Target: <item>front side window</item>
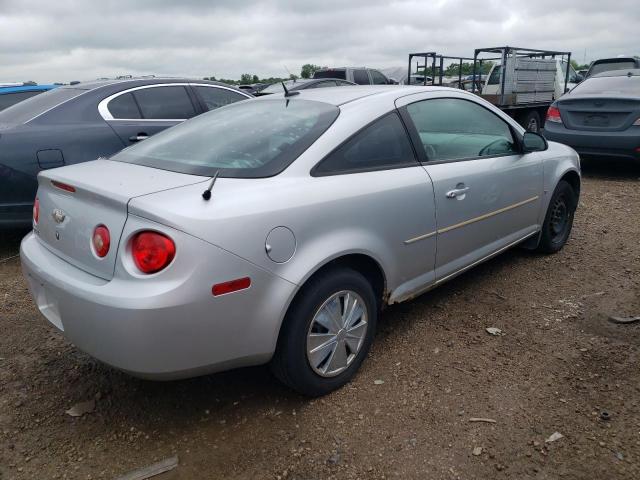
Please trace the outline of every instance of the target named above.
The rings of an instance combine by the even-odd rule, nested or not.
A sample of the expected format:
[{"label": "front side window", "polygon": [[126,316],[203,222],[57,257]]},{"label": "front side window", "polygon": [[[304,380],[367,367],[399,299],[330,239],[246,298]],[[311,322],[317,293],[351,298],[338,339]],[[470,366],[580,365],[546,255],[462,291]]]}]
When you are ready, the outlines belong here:
[{"label": "front side window", "polygon": [[206,176],[212,176],[218,172],[221,177],[256,178],[276,175],[297,158],[327,130],[340,113],[338,107],[326,103],[296,98],[292,99],[254,100],[248,102],[240,102],[208,112],[157,134],[116,154],[110,159],[183,173]]},{"label": "front side window", "polygon": [[224,106],[243,100],[247,99],[247,97],[239,93],[227,89],[214,87],[196,86],[195,88],[208,110],[212,110]]},{"label": "front side window", "polygon": [[184,86],[164,86],[160,87],[144,88],[133,92],[139,106],[144,119],[187,119],[193,117],[196,113],[195,109]]},{"label": "front side window", "polygon": [[405,129],[400,119],[396,113],[392,113],[383,117],[366,127],[342,145],[316,166],[313,173],[320,176],[325,175],[396,168],[417,165],[415,157]]},{"label": "front side window", "polygon": [[370,84],[369,78],[368,74],[366,70],[354,70],[354,82],[357,84],[362,85],[366,85]]},{"label": "front side window", "polygon": [[426,154],[428,161],[440,161],[512,154],[518,153],[518,148],[508,124],[489,110],[471,101],[451,98],[442,98],[422,101],[407,105],[407,111],[417,131]]},{"label": "front side window", "polygon": [[140,111],[136,103],[132,93],[125,93],[111,100],[108,105],[108,109],[114,119],[140,119],[141,117]]},{"label": "front side window", "polygon": [[491,73],[487,83],[489,84],[487,85],[496,85],[500,84],[501,65],[496,65],[498,66],[495,66]]}]

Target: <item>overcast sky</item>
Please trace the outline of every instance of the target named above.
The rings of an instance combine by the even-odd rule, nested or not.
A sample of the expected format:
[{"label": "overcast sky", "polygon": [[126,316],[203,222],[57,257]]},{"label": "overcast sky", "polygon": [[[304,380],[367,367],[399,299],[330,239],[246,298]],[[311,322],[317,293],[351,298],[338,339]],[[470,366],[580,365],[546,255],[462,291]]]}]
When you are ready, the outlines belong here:
[{"label": "overcast sky", "polygon": [[38,82],[86,80],[123,74],[156,74],[237,78],[244,72],[264,76],[286,76],[286,68],[297,75],[305,62],[328,66],[362,65],[380,68],[405,65],[410,51],[435,51],[449,55],[472,56],[474,48],[506,45],[571,51],[579,62],[599,57],[640,54],[640,0],[437,0],[409,1],[345,0],[241,0],[0,0],[0,81],[34,80]]}]

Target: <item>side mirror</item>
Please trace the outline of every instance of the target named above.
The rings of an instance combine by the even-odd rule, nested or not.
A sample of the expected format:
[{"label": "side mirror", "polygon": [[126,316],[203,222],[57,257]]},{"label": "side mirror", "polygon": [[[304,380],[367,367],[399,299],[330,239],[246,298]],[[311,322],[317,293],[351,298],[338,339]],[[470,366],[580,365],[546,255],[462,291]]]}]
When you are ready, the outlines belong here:
[{"label": "side mirror", "polygon": [[576,74],[575,78],[573,83],[579,83],[583,81],[584,81],[584,76],[580,74]]},{"label": "side mirror", "polygon": [[523,137],[523,153],[527,153],[540,151],[544,151],[548,149],[548,144],[545,138],[541,135],[533,132],[527,131]]},{"label": "side mirror", "polygon": [[389,78],[388,80],[388,84],[392,85],[396,85],[400,83],[394,78]]}]

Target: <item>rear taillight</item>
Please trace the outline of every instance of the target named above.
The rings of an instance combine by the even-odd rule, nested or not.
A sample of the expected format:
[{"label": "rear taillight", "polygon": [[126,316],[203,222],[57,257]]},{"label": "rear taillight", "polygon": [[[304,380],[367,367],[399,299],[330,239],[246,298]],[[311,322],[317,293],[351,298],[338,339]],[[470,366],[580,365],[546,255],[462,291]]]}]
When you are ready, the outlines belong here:
[{"label": "rear taillight", "polygon": [[133,239],[131,248],[133,259],[138,269],[142,272],[148,274],[155,273],[162,270],[168,266],[175,256],[176,249],[175,244],[170,238],[160,233],[152,231],[145,231],[137,234]]},{"label": "rear taillight", "polygon": [[107,227],[103,225],[100,225],[95,228],[92,239],[93,248],[97,256],[101,258],[105,257],[108,253],[110,248],[110,235],[109,231]]},{"label": "rear taillight", "polygon": [[39,219],[39,199],[36,197],[33,207],[33,218],[34,224],[37,224]]},{"label": "rear taillight", "polygon": [[550,106],[547,112],[546,119],[547,122],[551,122],[563,124],[559,109],[558,108],[554,106]]}]

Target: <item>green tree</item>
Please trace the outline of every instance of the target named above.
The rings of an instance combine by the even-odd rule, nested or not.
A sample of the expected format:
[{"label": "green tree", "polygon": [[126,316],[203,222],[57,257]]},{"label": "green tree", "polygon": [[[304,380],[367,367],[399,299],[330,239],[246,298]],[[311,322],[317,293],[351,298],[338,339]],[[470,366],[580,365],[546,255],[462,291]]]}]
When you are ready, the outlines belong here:
[{"label": "green tree", "polygon": [[321,67],[317,65],[311,64],[306,64],[302,66],[301,70],[300,77],[306,79],[312,78],[313,74],[318,70],[322,68]]},{"label": "green tree", "polygon": [[570,63],[571,63],[571,65],[575,71],[582,70],[586,70],[590,67],[589,66],[588,64],[581,65],[574,59],[572,59]]},{"label": "green tree", "polygon": [[[450,76],[454,77],[459,75],[460,67],[460,63],[453,63],[448,65],[444,72],[444,76]],[[462,75],[464,76],[473,74],[473,63],[469,62],[462,62]],[[493,64],[491,60],[482,62],[481,74],[485,75],[489,73]],[[430,70],[427,68],[427,75],[429,75]],[[477,68],[480,69],[480,65],[478,61]]]},{"label": "green tree", "polygon": [[259,77],[257,75],[253,75],[252,79],[252,83],[259,83],[260,81]]},{"label": "green tree", "polygon": [[246,74],[242,74],[240,78],[240,83],[243,84],[249,84],[253,83],[253,81],[254,75],[244,73]]},{"label": "green tree", "polygon": [[290,74],[289,79],[290,80],[297,80],[299,77],[293,74]]}]

